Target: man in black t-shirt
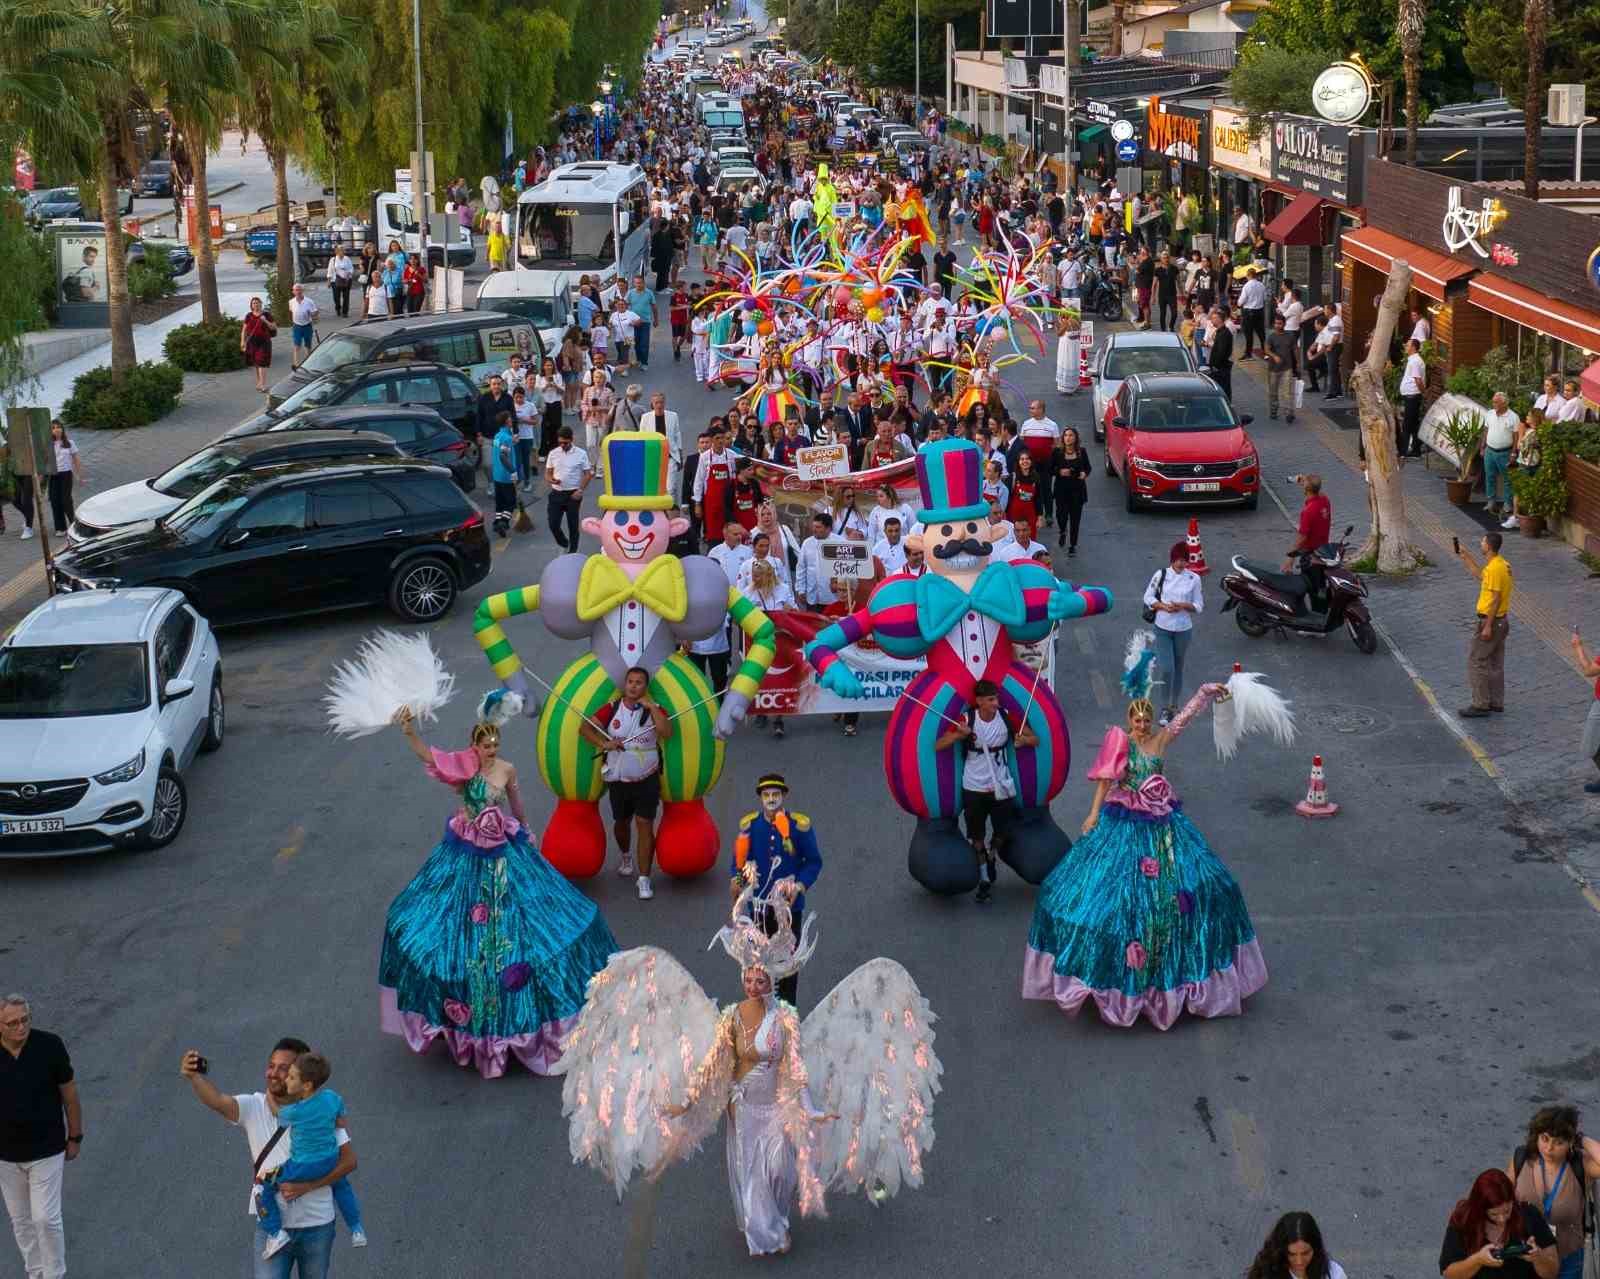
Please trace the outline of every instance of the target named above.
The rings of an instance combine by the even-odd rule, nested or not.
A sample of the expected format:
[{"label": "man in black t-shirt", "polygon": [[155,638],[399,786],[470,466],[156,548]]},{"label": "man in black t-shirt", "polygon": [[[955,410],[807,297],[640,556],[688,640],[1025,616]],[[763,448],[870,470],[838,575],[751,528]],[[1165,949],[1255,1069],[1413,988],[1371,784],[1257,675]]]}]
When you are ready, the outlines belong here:
[{"label": "man in black t-shirt", "polygon": [[78,1092],[67,1050],[59,1036],[31,1028],[31,1009],[23,995],[0,996],[0,1185],[27,1275],[66,1275],[61,1191],[64,1162],[77,1158],[84,1135]]},{"label": "man in black t-shirt", "polygon": [[1220,309],[1212,309],[1211,320],[1215,330],[1207,360],[1207,372],[1220,387],[1231,403],[1231,376],[1233,365],[1233,334],[1226,324],[1226,317]]},{"label": "man in black t-shirt", "polygon": [[943,286],[945,296],[953,301],[955,296],[957,255],[946,246],[941,246],[935,253],[933,259],[934,281]]},{"label": "man in black t-shirt", "polygon": [[1170,252],[1163,250],[1153,272],[1156,290],[1159,316],[1159,328],[1169,332],[1175,328],[1178,313],[1177,300],[1180,268],[1172,259]]}]

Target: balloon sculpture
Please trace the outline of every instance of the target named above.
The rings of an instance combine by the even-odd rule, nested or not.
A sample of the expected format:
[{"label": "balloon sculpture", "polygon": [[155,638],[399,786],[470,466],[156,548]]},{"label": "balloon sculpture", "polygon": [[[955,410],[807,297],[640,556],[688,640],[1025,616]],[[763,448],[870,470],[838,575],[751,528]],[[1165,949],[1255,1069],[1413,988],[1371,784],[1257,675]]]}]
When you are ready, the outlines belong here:
[{"label": "balloon sculpture", "polygon": [[[478,607],[474,630],[497,678],[536,706],[524,669],[500,623],[511,616],[540,611],[547,628],[559,638],[589,641],[592,650],[574,661],[552,685],[537,728],[538,768],[559,801],[540,841],[543,856],[571,879],[596,875],[604,861],[606,835],[597,804],[604,790],[600,758],[578,729],[618,696],[628,668],[639,666],[651,673],[650,693],[673,720],[674,732],[661,746],[664,811],[656,843],[657,865],[677,878],[697,875],[712,867],[721,842],[703,801],[724,766],[724,741],[743,718],[776,652],[773,622],[728,584],[724,571],[708,557],[667,555],[668,540],[687,531],[688,520],[668,513],[675,503],[667,489],[668,447],[665,437],[655,432],[614,432],[604,440],[606,493],[598,499],[603,516],[584,519],[582,529],[602,542],[600,554],[563,554],[547,565],[539,584],[488,597]],[[752,641],[718,708],[718,692],[678,647],[709,636],[726,624],[729,614]]]},{"label": "balloon sculpture", "polygon": [[1049,685],[1014,657],[1012,643],[1044,640],[1056,622],[1104,613],[1113,605],[1110,590],[1096,586],[1074,588],[1035,562],[990,562],[991,545],[1003,532],[989,524],[981,490],[981,452],[973,442],[957,439],[927,445],[915,459],[924,508],[917,513],[918,527],[904,543],[926,553],[927,572],[920,576],[897,574],[882,581],[863,608],[822,630],[804,651],[824,687],[843,697],[861,697],[862,685],[837,652],[869,635],[892,657],[927,657],[928,668],[911,681],[891,715],[884,748],[885,770],[893,799],[919,821],[909,852],[909,872],[928,889],[945,895],[971,891],[978,883],[978,869],[972,848],[957,831],[965,747],[935,752],[936,739],[973,705],[973,684],[984,678],[999,686],[1002,713],[1013,726],[1026,722],[1039,744],[1007,751],[1019,810],[1000,855],[1027,882],[1040,883],[1071,845],[1047,808],[1066,780],[1070,751],[1066,718]]}]

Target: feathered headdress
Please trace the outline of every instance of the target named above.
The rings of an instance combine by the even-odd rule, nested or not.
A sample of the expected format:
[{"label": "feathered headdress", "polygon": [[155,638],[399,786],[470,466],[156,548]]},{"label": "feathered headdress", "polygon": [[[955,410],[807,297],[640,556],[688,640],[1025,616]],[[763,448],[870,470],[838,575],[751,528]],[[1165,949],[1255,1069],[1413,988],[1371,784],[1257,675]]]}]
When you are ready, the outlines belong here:
[{"label": "feathered headdress", "polygon": [[[733,904],[730,921],[715,934],[708,948],[720,942],[725,952],[744,970],[755,966],[764,970],[775,983],[799,971],[814,953],[817,942],[814,932],[815,914],[807,914],[798,940],[792,929],[792,908],[779,893],[765,898],[757,895],[756,868],[753,862],[744,867],[745,886]],[[768,936],[762,924],[767,909],[772,912],[777,926],[772,935]]]},{"label": "feathered headdress", "polygon": [[1120,682],[1123,693],[1131,700],[1148,698],[1154,685],[1152,670],[1155,654],[1155,637],[1152,631],[1145,629],[1138,629],[1130,636],[1125,650],[1124,671]]},{"label": "feathered headdress", "polygon": [[521,713],[524,706],[524,700],[520,694],[510,689],[498,688],[487,692],[480,701],[476,710],[477,722],[499,728]]}]

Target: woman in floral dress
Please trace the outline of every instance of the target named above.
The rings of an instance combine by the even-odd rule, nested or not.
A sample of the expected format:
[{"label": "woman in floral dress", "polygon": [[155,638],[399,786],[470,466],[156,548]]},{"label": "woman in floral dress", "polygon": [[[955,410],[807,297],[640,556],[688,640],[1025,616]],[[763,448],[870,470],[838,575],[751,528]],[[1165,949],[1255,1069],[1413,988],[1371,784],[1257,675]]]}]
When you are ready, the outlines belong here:
[{"label": "woman in floral dress", "polygon": [[604,968],[617,945],[597,906],[579,892],[540,855],[529,836],[514,767],[499,756],[499,728],[493,721],[476,724],[468,750],[449,752],[427,747],[417,734],[410,711],[402,709],[395,719],[429,776],[459,791],[462,803],[420,871],[389,907],[380,962],[381,1029],[402,1036],[414,1052],[424,1052],[442,1038],[458,1065],[475,1067],[487,1079],[503,1074],[511,1056],[535,1073],[548,1075],[561,1055],[561,1042],[582,1008],[590,977]]},{"label": "woman in floral dress", "polygon": [[1153,703],[1142,697],[1128,706],[1128,729],[1110,727],[1088,776],[1098,784],[1082,836],[1041,885],[1030,931],[1022,984],[1024,998],[1054,1000],[1065,1013],[1074,1014],[1091,998],[1103,1021],[1127,1028],[1143,1015],[1160,1030],[1169,1029],[1184,1011],[1204,1017],[1240,1014],[1243,1000],[1266,985],[1267,971],[1242,894],[1224,864],[1182,810],[1182,803],[1163,774],[1163,755],[1196,715],[1228,691],[1224,684],[1206,683],[1164,730],[1156,727]]}]

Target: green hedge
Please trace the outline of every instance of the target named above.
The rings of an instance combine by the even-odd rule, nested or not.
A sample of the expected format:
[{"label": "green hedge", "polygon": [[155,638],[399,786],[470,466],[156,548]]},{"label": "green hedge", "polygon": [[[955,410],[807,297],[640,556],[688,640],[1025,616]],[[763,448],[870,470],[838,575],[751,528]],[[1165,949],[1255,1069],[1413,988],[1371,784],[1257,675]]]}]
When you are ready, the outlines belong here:
[{"label": "green hedge", "polygon": [[187,372],[212,373],[233,371],[246,366],[240,343],[241,319],[224,316],[211,323],[201,322],[174,328],[165,339],[163,349],[168,362]]},{"label": "green hedge", "polygon": [[183,371],[172,363],[143,362],[127,371],[120,386],[113,387],[111,367],[101,366],[82,374],[75,380],[72,394],[62,407],[61,419],[70,428],[118,429],[143,425],[163,417],[177,406],[183,383]]},{"label": "green hedge", "polygon": [[127,263],[127,280],[129,295],[135,301],[150,302],[175,295],[177,288],[171,261],[164,248],[154,247],[148,249],[143,260]]},{"label": "green hedge", "polygon": [[1480,364],[1459,368],[1446,380],[1446,389],[1454,393],[1464,395],[1487,407],[1496,392],[1506,392],[1510,409],[1521,417],[1526,416],[1541,388],[1543,372],[1538,356],[1530,352],[1519,363],[1503,345],[1489,349]]}]

